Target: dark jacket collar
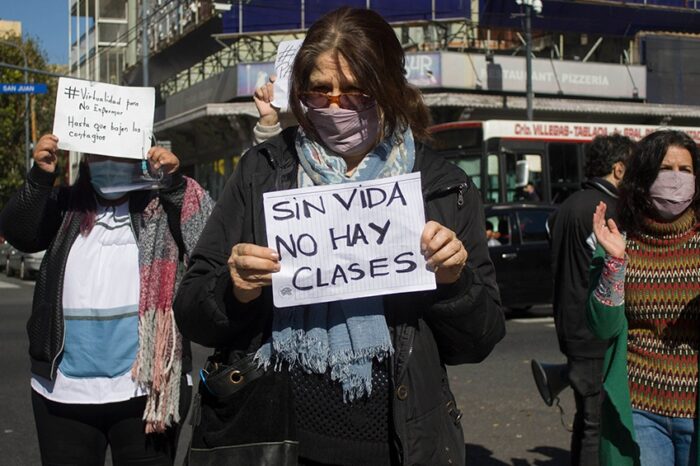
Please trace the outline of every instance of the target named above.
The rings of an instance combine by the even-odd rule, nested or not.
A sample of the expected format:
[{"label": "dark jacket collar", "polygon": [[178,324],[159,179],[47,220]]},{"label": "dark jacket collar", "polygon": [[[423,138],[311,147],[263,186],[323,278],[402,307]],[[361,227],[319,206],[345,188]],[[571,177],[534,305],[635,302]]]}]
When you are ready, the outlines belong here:
[{"label": "dark jacket collar", "polygon": [[619,192],[617,188],[610,182],[602,178],[591,178],[582,184],[583,189],[595,189],[608,195],[616,199],[618,198]]}]

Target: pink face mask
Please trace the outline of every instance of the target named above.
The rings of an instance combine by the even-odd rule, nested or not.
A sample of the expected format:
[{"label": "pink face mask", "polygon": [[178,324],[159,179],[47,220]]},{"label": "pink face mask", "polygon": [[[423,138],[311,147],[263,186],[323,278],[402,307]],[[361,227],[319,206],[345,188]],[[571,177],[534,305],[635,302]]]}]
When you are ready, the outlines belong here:
[{"label": "pink face mask", "polygon": [[376,105],[361,111],[339,108],[335,109],[327,108],[309,108],[307,115],[326,147],[341,156],[353,156],[366,153],[374,147],[379,131],[379,120]]},{"label": "pink face mask", "polygon": [[692,202],[695,195],[695,175],[687,172],[667,170],[662,170],[658,174],[656,179],[650,188],[649,193],[652,203],[662,218],[668,220],[675,218],[682,214]]}]

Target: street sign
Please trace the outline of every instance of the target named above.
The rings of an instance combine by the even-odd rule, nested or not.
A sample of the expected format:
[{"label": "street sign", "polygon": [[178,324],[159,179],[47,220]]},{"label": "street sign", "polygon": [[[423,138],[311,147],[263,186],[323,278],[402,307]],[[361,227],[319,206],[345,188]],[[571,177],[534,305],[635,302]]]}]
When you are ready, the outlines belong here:
[{"label": "street sign", "polygon": [[0,83],[0,94],[47,94],[47,84],[21,83]]}]

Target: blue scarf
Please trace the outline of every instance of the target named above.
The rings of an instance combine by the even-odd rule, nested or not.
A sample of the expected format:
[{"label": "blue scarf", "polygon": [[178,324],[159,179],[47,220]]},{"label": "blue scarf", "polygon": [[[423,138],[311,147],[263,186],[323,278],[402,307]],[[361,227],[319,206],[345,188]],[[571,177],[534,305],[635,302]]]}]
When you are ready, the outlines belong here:
[{"label": "blue scarf", "polygon": [[[273,312],[272,339],[263,344],[255,355],[257,362],[266,368],[272,363],[277,371],[285,361],[291,367],[297,366],[308,373],[324,374],[329,371],[331,379],[340,383],[343,390],[344,401],[351,401],[372,393],[372,360],[376,358],[380,362],[394,353],[384,313],[382,296],[371,297],[277,309]],[[415,148],[411,129],[389,136],[366,155],[351,176],[346,175],[347,167],[345,160],[309,138],[298,128],[295,144],[300,161],[297,184],[302,187],[379,179],[411,172],[415,161]]]}]

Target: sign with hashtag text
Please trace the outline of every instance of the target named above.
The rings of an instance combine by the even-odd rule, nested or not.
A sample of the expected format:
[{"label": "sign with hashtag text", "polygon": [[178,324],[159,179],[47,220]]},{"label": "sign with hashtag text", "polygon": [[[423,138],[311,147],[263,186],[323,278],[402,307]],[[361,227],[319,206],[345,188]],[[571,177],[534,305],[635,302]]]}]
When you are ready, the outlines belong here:
[{"label": "sign with hashtag text", "polygon": [[59,138],[58,148],[85,153],[136,159],[144,158],[151,145],[153,126],[155,95],[154,87],[128,87],[68,78],[59,78],[54,119],[53,134]]},{"label": "sign with hashtag text", "polygon": [[289,79],[291,75],[293,64],[298,51],[301,47],[303,40],[299,39],[297,40],[283,41],[279,44],[275,64],[276,80],[274,84],[274,97],[271,103],[282,111],[286,111],[288,106],[289,96]]}]

